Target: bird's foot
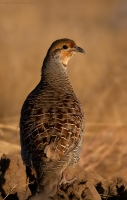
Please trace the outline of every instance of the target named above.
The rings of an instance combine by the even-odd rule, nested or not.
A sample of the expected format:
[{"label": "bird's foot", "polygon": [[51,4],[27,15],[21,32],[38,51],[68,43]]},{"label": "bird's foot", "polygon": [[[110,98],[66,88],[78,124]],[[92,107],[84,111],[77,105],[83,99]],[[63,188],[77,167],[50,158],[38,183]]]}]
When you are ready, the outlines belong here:
[{"label": "bird's foot", "polygon": [[67,180],[66,177],[66,173],[64,171],[62,174],[62,177],[59,183],[59,185],[69,183],[71,184],[72,183],[76,180],[78,180],[78,178],[76,177],[71,178],[73,179]]}]

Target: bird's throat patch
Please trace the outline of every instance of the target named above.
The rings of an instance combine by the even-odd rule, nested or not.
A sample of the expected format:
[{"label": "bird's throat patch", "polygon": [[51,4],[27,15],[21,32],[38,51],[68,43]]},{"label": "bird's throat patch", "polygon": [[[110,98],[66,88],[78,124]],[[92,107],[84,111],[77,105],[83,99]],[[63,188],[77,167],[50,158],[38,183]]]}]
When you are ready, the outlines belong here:
[{"label": "bird's throat patch", "polygon": [[62,62],[65,67],[67,66],[68,62],[73,55],[73,52],[71,52],[65,51],[67,52],[63,51],[61,52],[62,54]]}]

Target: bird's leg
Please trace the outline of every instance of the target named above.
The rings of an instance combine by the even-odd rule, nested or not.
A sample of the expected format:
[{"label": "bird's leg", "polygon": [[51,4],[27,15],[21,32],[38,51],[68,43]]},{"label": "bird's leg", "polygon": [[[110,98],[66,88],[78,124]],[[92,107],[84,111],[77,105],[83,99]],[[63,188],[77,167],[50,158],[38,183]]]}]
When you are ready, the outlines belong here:
[{"label": "bird's leg", "polygon": [[64,170],[62,173],[62,177],[59,183],[59,185],[63,184],[64,182],[64,184],[69,183],[71,184],[72,183],[76,180],[78,180],[78,178],[76,177],[71,178],[73,179],[67,180],[66,177],[66,172]]}]

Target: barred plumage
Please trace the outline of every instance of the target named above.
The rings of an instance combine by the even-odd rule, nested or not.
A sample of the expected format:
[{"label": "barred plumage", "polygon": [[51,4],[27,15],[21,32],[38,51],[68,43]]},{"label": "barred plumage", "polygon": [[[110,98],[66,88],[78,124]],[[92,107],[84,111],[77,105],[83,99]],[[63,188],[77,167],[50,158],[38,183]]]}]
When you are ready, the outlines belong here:
[{"label": "barred plumage", "polygon": [[43,63],[41,80],[34,90],[29,94],[24,103],[21,111],[20,128],[21,152],[24,163],[31,168],[35,170],[37,176],[39,187],[40,192],[47,193],[50,197],[56,192],[56,188],[60,180],[62,172],[70,165],[75,165],[78,161],[80,157],[81,152],[83,135],[84,129],[84,115],[80,104],[74,92],[69,80],[67,73],[66,68],[68,61],[75,53],[79,52],[84,53],[84,50],[76,46],[75,42],[69,39],[62,39],[54,42],[49,49]]}]

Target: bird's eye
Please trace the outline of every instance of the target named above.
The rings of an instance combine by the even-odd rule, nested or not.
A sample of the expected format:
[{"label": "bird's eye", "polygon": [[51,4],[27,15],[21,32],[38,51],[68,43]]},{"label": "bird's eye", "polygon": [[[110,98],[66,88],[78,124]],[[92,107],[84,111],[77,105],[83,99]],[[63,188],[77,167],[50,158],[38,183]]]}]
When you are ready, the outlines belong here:
[{"label": "bird's eye", "polygon": [[63,45],[63,49],[68,49],[68,46],[67,45]]}]

